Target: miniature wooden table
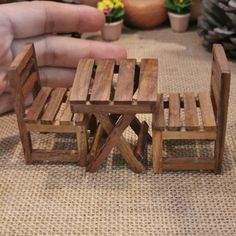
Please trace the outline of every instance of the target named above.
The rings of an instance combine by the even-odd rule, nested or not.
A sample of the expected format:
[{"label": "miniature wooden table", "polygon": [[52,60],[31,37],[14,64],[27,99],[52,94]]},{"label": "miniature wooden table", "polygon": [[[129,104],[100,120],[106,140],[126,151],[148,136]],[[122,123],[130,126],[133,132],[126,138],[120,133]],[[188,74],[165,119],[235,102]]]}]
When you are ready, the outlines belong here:
[{"label": "miniature wooden table", "polygon": [[[107,158],[113,147],[117,146],[123,157],[127,162],[132,170],[139,173],[145,171],[144,165],[138,160],[129,144],[122,134],[129,125],[136,133],[142,137],[138,142],[141,147],[145,142],[152,140],[148,133],[145,140],[144,129],[145,125],[139,121],[135,115],[139,113],[146,113],[153,114],[153,119],[156,119],[157,102],[158,98],[157,90],[158,82],[157,78],[158,70],[158,63],[157,59],[142,59],[139,65],[135,59],[125,59],[116,64],[114,60],[106,59],[99,60],[89,59],[81,59],[78,64],[77,70],[71,93],[70,102],[72,111],[75,112],[94,114],[97,119],[108,136],[105,142],[96,153],[94,158],[90,162],[87,167],[88,171],[92,172],[96,171],[100,164]],[[114,123],[114,115],[116,118]]]}]

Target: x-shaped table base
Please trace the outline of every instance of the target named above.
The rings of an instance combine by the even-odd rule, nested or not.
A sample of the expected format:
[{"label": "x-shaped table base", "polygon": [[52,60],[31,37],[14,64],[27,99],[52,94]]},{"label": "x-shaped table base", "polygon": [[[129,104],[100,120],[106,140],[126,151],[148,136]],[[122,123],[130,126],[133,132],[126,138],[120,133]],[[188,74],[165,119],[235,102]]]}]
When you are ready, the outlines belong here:
[{"label": "x-shaped table base", "polygon": [[121,153],[123,157],[126,161],[132,170],[137,173],[145,172],[145,168],[141,162],[137,160],[130,145],[126,140],[123,135],[122,135],[124,131],[131,123],[135,118],[135,115],[121,115],[115,125],[112,122],[108,114],[97,113],[96,115],[95,113],[96,118],[99,120],[102,127],[107,134],[108,136],[105,142],[99,149],[94,159],[90,161],[89,165],[87,167],[87,171],[91,172],[95,172],[104,160],[107,158],[113,147],[117,146]]}]

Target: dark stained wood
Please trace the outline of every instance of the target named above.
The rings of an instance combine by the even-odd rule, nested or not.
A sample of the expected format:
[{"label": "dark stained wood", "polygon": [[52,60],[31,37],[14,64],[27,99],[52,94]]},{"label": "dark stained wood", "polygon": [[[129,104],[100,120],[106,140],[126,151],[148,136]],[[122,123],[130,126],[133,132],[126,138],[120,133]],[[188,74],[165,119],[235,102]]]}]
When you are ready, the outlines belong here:
[{"label": "dark stained wood", "polygon": [[114,69],[115,63],[113,60],[104,59],[102,60],[98,60],[97,63],[97,68],[93,85],[92,92],[90,98],[90,102],[97,103],[109,103],[110,99],[112,82],[113,78]]},{"label": "dark stained wood", "polygon": [[198,118],[196,102],[194,93],[190,92],[186,93],[184,93],[184,106],[185,122],[185,126],[186,130],[190,130],[188,131],[195,130],[199,130],[200,126],[199,128]]},{"label": "dark stained wood", "polygon": [[22,88],[22,92],[25,99],[31,92],[32,94],[33,87],[34,89],[35,84],[39,78],[38,77],[37,72],[33,72],[33,74],[32,72],[25,83]]},{"label": "dark stained wood", "polygon": [[114,101],[116,103],[130,103],[132,102],[134,86],[134,82],[135,70],[136,60],[134,59],[126,59],[120,61],[119,73],[117,85],[115,94]]},{"label": "dark stained wood", "polygon": [[222,45],[214,45],[213,48],[213,57],[214,59],[217,63],[219,71],[221,72],[220,79],[221,84],[220,89],[219,100],[216,99],[216,104],[218,101],[216,117],[217,129],[217,135],[215,147],[215,169],[215,173],[220,173],[222,168],[222,164],[224,151],[224,147],[226,131],[227,121],[228,107],[230,90],[230,86],[231,74],[226,56],[223,48]]},{"label": "dark stained wood", "polygon": [[58,112],[61,105],[63,99],[67,90],[66,88],[56,88],[52,91],[50,99],[46,108],[41,118],[41,122],[47,124],[51,124],[54,122],[57,112]]},{"label": "dark stained wood", "polygon": [[47,87],[43,87],[40,91],[37,97],[36,98],[33,102],[27,114],[26,113],[25,121],[30,122],[36,122],[39,118],[43,111],[43,109],[51,93],[52,89],[53,88]]},{"label": "dark stained wood", "polygon": [[180,117],[180,95],[176,93],[170,93],[169,96],[169,113],[168,126],[168,130],[175,131],[180,130],[181,126]]},{"label": "dark stained wood", "polygon": [[51,161],[72,162],[78,162],[78,152],[75,150],[44,150],[34,149],[32,153],[32,157],[33,161]]},{"label": "dark stained wood", "polygon": [[143,59],[141,60],[140,69],[140,77],[139,86],[138,97],[137,99],[138,103],[155,103],[157,100],[157,89],[158,69],[158,63],[157,59]]},{"label": "dark stained wood", "polygon": [[199,98],[200,108],[202,117],[203,125],[205,130],[216,130],[216,125],[214,113],[212,104],[210,94],[208,91],[201,91],[203,92],[199,92],[198,96]]},{"label": "dark stained wood", "polygon": [[155,130],[163,131],[165,128],[165,124],[164,111],[163,94],[158,94],[158,96],[156,108],[155,112],[153,112],[152,128]]},{"label": "dark stained wood", "polygon": [[65,107],[59,120],[60,124],[63,125],[70,125],[72,121],[73,113],[71,111],[69,99],[69,95],[68,97],[65,105]]},{"label": "dark stained wood", "polygon": [[172,158],[167,158],[163,159],[162,164],[163,171],[164,170],[214,170],[214,159],[205,158],[201,158],[183,157],[170,157]]},{"label": "dark stained wood", "polygon": [[90,84],[93,71],[94,63],[94,59],[80,59],[79,63],[78,64],[76,73],[72,88],[71,96],[70,99],[71,101],[75,101],[79,103],[85,103],[87,99]]},{"label": "dark stained wood", "polygon": [[134,153],[137,159],[143,161],[141,162],[145,165],[147,165],[147,157],[145,155],[145,151],[147,143],[148,130],[149,126],[148,125],[144,120],[141,125],[140,131],[138,137],[136,148],[135,147]]},{"label": "dark stained wood", "polygon": [[11,68],[15,69],[18,75],[20,75],[30,60],[30,59],[33,55],[33,45],[31,44],[27,45],[26,45],[22,50],[15,58],[11,64]]}]

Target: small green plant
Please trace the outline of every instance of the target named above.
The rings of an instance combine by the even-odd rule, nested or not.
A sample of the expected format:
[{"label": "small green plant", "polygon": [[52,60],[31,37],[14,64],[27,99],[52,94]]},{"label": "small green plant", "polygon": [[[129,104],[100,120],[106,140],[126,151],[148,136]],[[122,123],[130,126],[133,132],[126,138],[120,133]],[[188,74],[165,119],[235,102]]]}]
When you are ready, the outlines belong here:
[{"label": "small green plant", "polygon": [[124,8],[124,6],[121,0],[100,0],[97,5],[97,8],[103,12],[105,16],[106,20],[107,23],[111,23],[119,21],[123,18],[125,13]]},{"label": "small green plant", "polygon": [[168,11],[172,12],[176,14],[186,14],[190,12],[191,11],[191,7],[193,3],[193,0],[166,0],[165,5],[168,10]]}]

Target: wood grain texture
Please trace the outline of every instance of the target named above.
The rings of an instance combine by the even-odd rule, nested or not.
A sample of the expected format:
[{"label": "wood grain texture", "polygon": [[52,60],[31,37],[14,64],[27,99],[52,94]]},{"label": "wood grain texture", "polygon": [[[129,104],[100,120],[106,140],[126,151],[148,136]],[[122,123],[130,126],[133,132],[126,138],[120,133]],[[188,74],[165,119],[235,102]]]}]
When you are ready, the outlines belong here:
[{"label": "wood grain texture", "polygon": [[71,102],[75,101],[78,103],[85,103],[87,99],[89,90],[90,82],[91,82],[92,74],[94,66],[94,59],[80,59],[79,63],[78,64],[76,73],[72,88],[71,96],[70,98]]},{"label": "wood grain texture", "polygon": [[153,164],[153,169],[154,173],[161,173],[162,171],[162,165],[163,151],[163,147],[162,132],[158,131],[153,129],[152,131],[153,143],[153,152],[152,150],[153,156],[153,160],[152,158]]},{"label": "wood grain texture", "polygon": [[23,70],[26,66],[28,63],[30,59],[33,55],[33,46],[34,45],[30,44],[25,46],[24,47],[21,52],[17,55],[11,64],[11,69],[15,69],[18,74],[21,74]]},{"label": "wood grain texture", "polygon": [[47,87],[43,87],[40,91],[38,95],[34,101],[33,102],[24,120],[27,122],[35,122],[39,119],[41,114],[42,114],[43,110],[44,107],[51,93],[52,89],[53,88]]},{"label": "wood grain texture", "polygon": [[208,91],[202,91],[201,93],[200,91],[198,95],[199,99],[200,107],[203,124],[205,130],[216,130],[216,123],[213,108],[211,99],[210,94]]},{"label": "wood grain texture", "polygon": [[84,167],[87,166],[88,162],[87,163],[88,146],[88,140],[87,127],[85,126],[77,126],[76,131],[77,142],[78,156],[79,160],[78,161],[80,166]]},{"label": "wood grain texture", "polygon": [[148,141],[147,139],[148,135],[148,131],[149,127],[145,120],[141,124],[140,132],[139,133],[136,148],[135,146],[134,154],[138,160],[141,160],[144,165],[147,164],[147,157],[145,155],[145,151]]},{"label": "wood grain texture", "polygon": [[164,159],[163,158],[162,165],[163,170],[214,170],[214,159],[205,158],[201,158],[183,157],[173,157]]},{"label": "wood grain texture", "polygon": [[158,94],[157,102],[155,112],[153,112],[152,119],[152,129],[162,131],[165,129],[165,124],[164,111],[163,94]]},{"label": "wood grain texture", "polygon": [[158,77],[158,63],[157,59],[143,59],[141,60],[140,69],[140,75],[139,86],[138,97],[137,99],[138,103],[155,103],[157,99],[157,95]]},{"label": "wood grain texture", "polygon": [[110,99],[113,76],[114,71],[115,63],[113,60],[103,59],[97,61],[97,68],[94,81],[92,90],[90,98],[90,102],[95,103],[109,103]]},{"label": "wood grain texture", "polygon": [[56,88],[52,91],[50,99],[46,108],[41,118],[41,122],[45,124],[51,124],[54,122],[56,115],[59,110],[60,107],[62,103],[62,101],[64,97],[67,90],[66,88]]},{"label": "wood grain texture", "polygon": [[115,93],[114,102],[117,103],[130,103],[132,102],[134,86],[135,69],[136,61],[135,59],[125,59],[127,60],[122,60],[120,61],[119,72],[118,80]]},{"label": "wood grain texture", "polygon": [[70,105],[69,96],[68,96],[65,106],[65,107],[59,120],[60,124],[63,125],[68,125],[72,124],[72,120],[73,114],[71,111]]},{"label": "wood grain texture", "polygon": [[170,93],[169,96],[169,111],[168,126],[168,130],[175,131],[180,130],[181,126],[180,115],[180,95],[177,93]]},{"label": "wood grain texture", "polygon": [[34,149],[32,153],[32,157],[33,161],[53,161],[58,162],[56,161],[67,162],[78,162],[78,152],[75,150],[44,150]]},{"label": "wood grain texture", "polygon": [[184,106],[185,124],[185,129],[189,131],[195,130],[199,130],[200,126],[199,128],[198,118],[196,102],[194,93],[190,92],[186,93],[184,93]]},{"label": "wood grain texture", "polygon": [[39,80],[37,72],[34,72],[30,74],[27,80],[23,86],[22,89],[23,97],[25,98],[31,93],[32,93],[34,87],[36,82]]}]

